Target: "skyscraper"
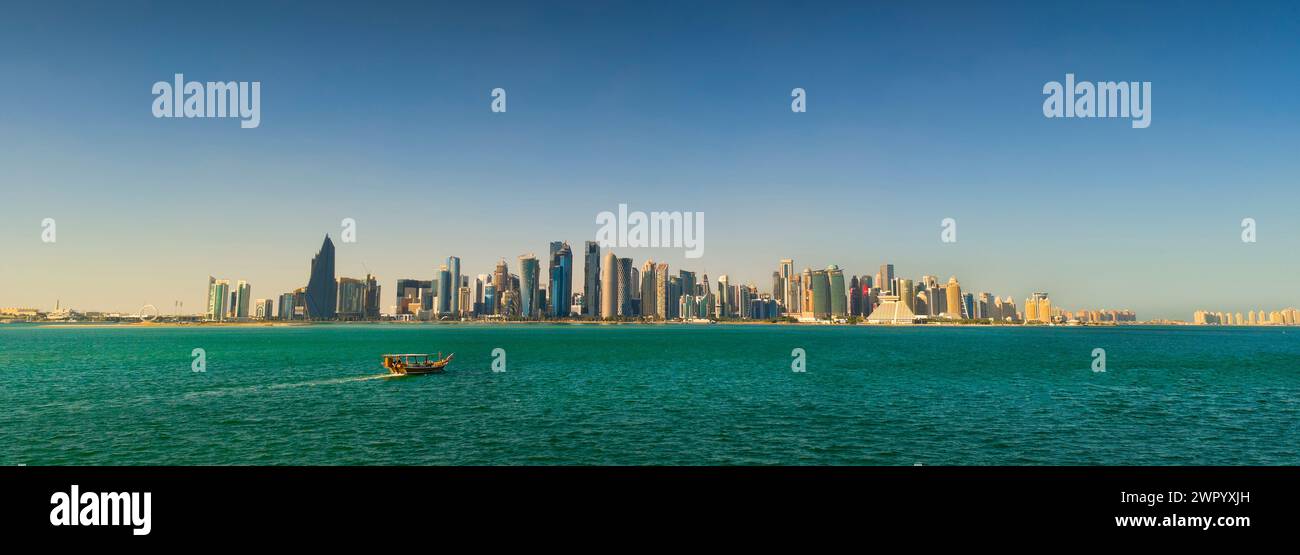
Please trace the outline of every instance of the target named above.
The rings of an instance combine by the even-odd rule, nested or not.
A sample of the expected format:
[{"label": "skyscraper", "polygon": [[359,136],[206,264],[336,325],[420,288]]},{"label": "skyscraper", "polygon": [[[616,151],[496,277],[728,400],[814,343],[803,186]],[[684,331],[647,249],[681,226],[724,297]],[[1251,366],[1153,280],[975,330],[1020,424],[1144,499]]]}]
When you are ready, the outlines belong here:
[{"label": "skyscraper", "polygon": [[697,281],[695,272],[684,270],[679,270],[679,279],[681,287],[680,292],[681,295],[696,295]]},{"label": "skyscraper", "polygon": [[365,281],[365,295],[363,301],[362,318],[370,320],[378,320],[380,316],[381,290],[376,277],[371,274],[367,274]]},{"label": "skyscraper", "polygon": [[583,296],[584,308],[583,315],[592,318],[599,318],[601,297],[600,290],[601,271],[600,264],[600,247],[597,241],[586,241],[584,255],[584,287]]},{"label": "skyscraper", "polygon": [[493,303],[489,303],[488,309],[491,314],[501,314],[501,306],[504,292],[510,289],[510,276],[508,271],[508,267],[505,260],[501,259],[496,266],[493,273],[492,282],[495,294]]},{"label": "skyscraper", "polygon": [[209,275],[208,296],[208,303],[206,319],[212,321],[224,321],[228,312],[229,284],[229,280],[218,280]]},{"label": "skyscraper", "polygon": [[632,305],[632,293],[638,286],[633,280],[632,276],[635,271],[633,267],[631,258],[618,258],[618,274],[617,278],[618,294],[618,315],[627,317],[634,316]]},{"label": "skyscraper", "polygon": [[365,297],[365,282],[358,279],[341,276],[338,280],[338,304],[336,308],[336,318],[343,320],[357,320],[363,318]]},{"label": "skyscraper", "polygon": [[829,275],[827,270],[817,270],[811,272],[812,295],[813,301],[813,314],[816,319],[830,319],[832,311],[831,289]]},{"label": "skyscraper", "polygon": [[842,270],[835,265],[830,265],[826,271],[829,282],[829,295],[830,313],[833,318],[846,318],[848,315],[847,298]]},{"label": "skyscraper", "polygon": [[498,313],[497,308],[499,301],[496,294],[496,287],[494,283],[490,281],[485,283],[484,288],[484,314],[493,315]]},{"label": "skyscraper", "polygon": [[897,294],[894,283],[895,276],[894,273],[894,265],[886,263],[881,265],[876,286],[882,289],[882,291],[893,296]]},{"label": "skyscraper", "polygon": [[600,305],[600,317],[605,319],[618,317],[618,260],[612,250],[607,252],[601,264],[601,275],[600,290],[601,294]]},{"label": "skyscraper", "polygon": [[815,300],[813,290],[813,271],[806,267],[801,274],[800,281],[801,288],[799,293],[801,305],[800,310],[802,317],[809,318],[816,318],[815,305]]},{"label": "skyscraper", "polygon": [[948,282],[945,290],[947,317],[954,319],[960,319],[964,317],[962,303],[962,299],[960,286],[955,276],[952,276]]},{"label": "skyscraper", "polygon": [[552,316],[561,318],[569,316],[572,294],[572,254],[571,249],[567,242],[552,242],[550,245],[549,276],[550,312]]},{"label": "skyscraper", "polygon": [[237,319],[245,319],[250,317],[250,307],[251,287],[246,280],[240,280],[236,282],[235,297],[235,301],[232,307],[234,315]]},{"label": "skyscraper", "polygon": [[899,302],[903,303],[911,312],[916,313],[916,299],[913,280],[909,279],[898,279],[898,290]]},{"label": "skyscraper", "polygon": [[278,314],[277,318],[281,320],[290,320],[294,319],[295,307],[296,306],[295,299],[296,296],[294,292],[280,294],[278,301]]},{"label": "skyscraper", "polygon": [[857,276],[851,276],[849,286],[849,313],[853,316],[858,316],[862,315],[862,309],[861,304],[862,300],[859,280]]},{"label": "skyscraper", "polygon": [[538,259],[530,254],[519,256],[520,270],[520,317],[527,319],[534,319],[540,317],[540,265]]},{"label": "skyscraper", "polygon": [[311,262],[309,279],[306,288],[306,304],[307,318],[315,320],[329,320],[335,318],[337,302],[337,284],[335,274],[335,247],[327,234],[320,249]]},{"label": "skyscraper", "polygon": [[668,271],[669,267],[667,263],[660,263],[655,265],[655,302],[656,314],[659,319],[664,320],[670,316],[669,279]]},{"label": "skyscraper", "polygon": [[716,310],[718,318],[724,318],[732,315],[731,303],[731,288],[729,282],[729,276],[725,274],[718,276],[718,290],[716,306]]},{"label": "skyscraper", "polygon": [[792,259],[781,259],[778,272],[781,283],[781,290],[779,295],[774,295],[775,299],[789,312],[793,303],[792,279],[795,277],[795,271]]},{"label": "skyscraper", "polygon": [[453,314],[459,314],[461,310],[459,294],[459,289],[462,285],[461,280],[461,274],[460,261],[459,257],[453,256],[447,257],[447,266],[451,282],[448,288],[449,296],[448,311]]},{"label": "skyscraper", "polygon": [[440,315],[445,315],[451,313],[452,281],[452,275],[447,265],[444,264],[439,266],[438,277],[438,282],[437,303],[436,312]]},{"label": "skyscraper", "polygon": [[651,259],[645,262],[640,272],[641,276],[640,291],[641,298],[640,309],[640,316],[645,317],[653,317],[657,312],[656,303],[655,270],[655,262]]},{"label": "skyscraper", "polygon": [[490,284],[491,280],[491,276],[487,274],[478,274],[473,285],[474,289],[472,293],[473,297],[475,315],[481,315],[489,313],[485,308],[487,304],[486,300],[485,291],[486,286]]}]

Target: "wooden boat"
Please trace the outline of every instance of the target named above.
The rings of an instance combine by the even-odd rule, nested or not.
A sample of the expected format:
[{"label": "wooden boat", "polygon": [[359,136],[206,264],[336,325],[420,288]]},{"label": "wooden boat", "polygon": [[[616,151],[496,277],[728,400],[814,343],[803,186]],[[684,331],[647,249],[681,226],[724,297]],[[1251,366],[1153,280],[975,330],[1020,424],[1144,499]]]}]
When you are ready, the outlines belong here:
[{"label": "wooden boat", "polygon": [[454,353],[443,358],[441,352],[436,355],[426,354],[389,354],[383,355],[383,366],[393,375],[416,375],[438,373],[442,373],[447,365],[454,359]]}]

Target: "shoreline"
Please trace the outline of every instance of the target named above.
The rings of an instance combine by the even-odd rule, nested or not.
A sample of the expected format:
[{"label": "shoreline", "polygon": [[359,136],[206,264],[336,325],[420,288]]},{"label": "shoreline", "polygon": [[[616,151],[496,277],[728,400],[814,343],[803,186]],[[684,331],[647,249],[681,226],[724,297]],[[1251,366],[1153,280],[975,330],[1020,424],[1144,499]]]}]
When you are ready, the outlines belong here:
[{"label": "shoreline", "polygon": [[206,328],[278,328],[324,326],[386,325],[397,326],[461,326],[560,325],[603,326],[776,326],[813,327],[911,328],[1086,328],[1165,327],[1256,329],[1261,328],[1290,328],[1298,326],[1283,324],[1253,325],[1209,325],[1169,322],[1087,323],[1071,324],[970,323],[939,322],[914,324],[879,324],[832,322],[715,321],[707,322],[661,321],[532,320],[490,321],[469,320],[465,321],[377,321],[265,322],[258,321],[238,322],[0,322],[0,326],[7,324],[44,328],[98,328],[145,329]]}]

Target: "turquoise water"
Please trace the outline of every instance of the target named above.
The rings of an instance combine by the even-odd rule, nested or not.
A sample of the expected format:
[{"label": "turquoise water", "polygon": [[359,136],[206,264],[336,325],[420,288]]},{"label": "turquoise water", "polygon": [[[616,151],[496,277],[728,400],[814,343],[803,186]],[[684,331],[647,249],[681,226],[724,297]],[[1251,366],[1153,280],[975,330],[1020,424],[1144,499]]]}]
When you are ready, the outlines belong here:
[{"label": "turquoise water", "polygon": [[[297,327],[94,328],[0,325],[0,464],[15,465],[660,464],[1075,465],[1300,465],[1300,329],[1130,328],[889,328],[802,326],[332,325]],[[444,375],[388,379],[379,364],[382,352],[456,351],[456,360]],[[1108,372],[1092,372],[1092,349],[1105,348]],[[791,372],[793,348],[807,352],[807,372]],[[506,372],[492,372],[493,348],[506,349]],[[206,372],[191,371],[191,351],[206,351]]]}]

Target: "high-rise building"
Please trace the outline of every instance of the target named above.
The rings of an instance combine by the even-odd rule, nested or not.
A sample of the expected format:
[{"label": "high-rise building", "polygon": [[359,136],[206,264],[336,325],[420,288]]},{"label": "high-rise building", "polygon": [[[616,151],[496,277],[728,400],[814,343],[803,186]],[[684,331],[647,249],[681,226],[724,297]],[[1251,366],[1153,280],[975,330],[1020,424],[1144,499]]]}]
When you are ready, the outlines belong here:
[{"label": "high-rise building", "polygon": [[232,309],[234,317],[238,319],[246,319],[250,317],[251,286],[244,280],[238,280],[234,291],[235,299]]},{"label": "high-rise building", "polygon": [[514,289],[506,289],[500,293],[500,303],[499,314],[506,318],[515,318],[519,316],[520,305],[518,292]]},{"label": "high-rise building", "polygon": [[844,277],[841,269],[837,265],[832,265],[827,268],[826,272],[829,280],[829,295],[830,313],[833,318],[847,318],[848,314],[847,299]]},{"label": "high-rise building", "polygon": [[884,294],[897,295],[898,293],[895,288],[894,282],[895,278],[894,271],[894,265],[886,263],[881,265],[877,281],[877,286],[881,288]]},{"label": "high-rise building", "polygon": [[550,314],[558,318],[569,317],[572,297],[572,270],[573,258],[571,249],[567,242],[552,242],[550,246],[549,273]]},{"label": "high-rise building", "polygon": [[486,291],[486,286],[491,283],[491,278],[489,274],[478,274],[473,285],[473,289],[474,315],[482,315],[490,313],[486,309],[487,304],[485,295]]},{"label": "high-rise building", "polygon": [[600,305],[600,317],[605,319],[616,318],[618,314],[618,258],[612,251],[607,252],[600,264],[601,272],[600,290],[601,294]]},{"label": "high-rise building", "polygon": [[947,313],[944,315],[952,319],[959,319],[964,318],[960,285],[955,276],[951,276],[945,289],[946,305]]},{"label": "high-rise building", "polygon": [[777,299],[783,296],[784,285],[784,281],[781,276],[779,270],[772,272],[772,284],[771,295],[773,299]]},{"label": "high-rise building", "polygon": [[792,259],[781,259],[779,265],[778,271],[781,282],[781,291],[779,296],[773,296],[784,308],[788,312],[794,311],[791,307],[795,305],[793,297],[792,281],[796,274]]},{"label": "high-rise building", "polygon": [[592,318],[597,318],[601,317],[600,306],[601,299],[600,290],[601,277],[600,258],[600,247],[597,241],[586,241],[584,255],[584,289],[583,293],[584,305],[583,315]]},{"label": "high-rise building", "polygon": [[1035,292],[1026,300],[1025,319],[1026,322],[1036,322],[1051,323],[1053,319],[1052,305],[1048,294],[1044,292]]},{"label": "high-rise building", "polygon": [[423,298],[432,287],[432,280],[398,279],[396,287],[396,315],[416,314],[423,306]]},{"label": "high-rise building", "polygon": [[1000,304],[995,301],[993,296],[987,292],[980,292],[977,304],[977,309],[975,317],[983,319],[990,319],[996,322],[999,318],[1000,312]]},{"label": "high-rise building", "polygon": [[280,294],[278,301],[278,319],[283,320],[290,320],[294,319],[295,307],[295,292]]},{"label": "high-rise building", "polygon": [[728,276],[724,274],[718,277],[718,291],[716,305],[716,313],[719,318],[731,317],[732,313],[731,289]]},{"label": "high-rise building", "polygon": [[633,281],[632,277],[634,270],[631,258],[618,258],[618,267],[617,284],[618,292],[617,296],[618,308],[618,315],[626,317],[634,316],[632,305],[632,293],[637,288],[637,284]]},{"label": "high-rise building", "polygon": [[338,277],[338,303],[336,309],[336,318],[342,320],[358,320],[363,318],[366,289],[366,283],[358,279],[346,277]]},{"label": "high-rise building", "polygon": [[832,310],[831,289],[830,284],[829,275],[827,270],[815,270],[810,273],[811,279],[813,306],[813,317],[817,319],[831,319]]},{"label": "high-rise building", "polygon": [[858,277],[850,275],[850,278],[848,296],[849,294],[849,314],[853,316],[862,316],[861,303],[862,299],[861,296],[860,283]]},{"label": "high-rise building", "polygon": [[496,293],[496,287],[494,283],[489,281],[484,284],[484,304],[483,308],[484,314],[494,315],[498,313],[499,300]]},{"label": "high-rise building", "polygon": [[363,319],[372,320],[376,320],[380,318],[381,289],[376,277],[371,274],[367,274],[365,281],[365,290],[362,309],[362,315]]},{"label": "high-rise building", "polygon": [[679,277],[680,289],[679,293],[682,295],[696,295],[696,290],[698,285],[695,272],[683,270],[679,270]]},{"label": "high-rise building", "polygon": [[309,279],[306,288],[306,306],[307,318],[315,320],[330,320],[335,318],[337,302],[337,284],[335,274],[335,247],[327,234],[319,251],[311,261]]},{"label": "high-rise building", "polygon": [[645,262],[640,271],[641,278],[640,287],[640,316],[644,318],[652,318],[658,313],[656,305],[655,266],[654,260],[650,259]]},{"label": "high-rise building", "polygon": [[259,320],[269,320],[274,318],[274,301],[271,299],[257,299],[255,302],[255,318]]},{"label": "high-rise building", "polygon": [[899,302],[903,303],[913,314],[916,314],[916,300],[914,288],[914,282],[910,279],[901,278],[897,280],[898,286],[898,290]]},{"label": "high-rise building", "polygon": [[206,319],[212,321],[224,321],[228,313],[228,300],[230,292],[230,284],[228,280],[218,280],[209,275],[208,296],[208,306],[206,315]]},{"label": "high-rise building", "polygon": [[439,268],[437,276],[437,298],[436,313],[440,315],[445,315],[451,312],[451,295],[453,281],[451,272],[446,264],[442,264]]},{"label": "high-rise building", "polygon": [[540,262],[532,253],[519,256],[520,272],[520,317],[527,319],[535,319],[540,317]]},{"label": "high-rise building", "polygon": [[458,316],[462,318],[472,315],[474,311],[473,288],[466,286],[462,286],[459,290],[457,297],[459,298],[458,304],[461,311]]},{"label": "high-rise building", "polygon": [[655,301],[656,315],[658,319],[664,320],[670,317],[669,278],[668,272],[669,268],[667,263],[659,263],[655,265]]},{"label": "high-rise building", "polygon": [[448,270],[450,279],[450,283],[446,288],[449,294],[448,305],[448,312],[455,315],[460,315],[461,309],[459,294],[459,290],[462,285],[461,278],[461,266],[459,257],[453,256],[449,256],[446,263]]},{"label": "high-rise building", "polygon": [[816,318],[815,303],[815,299],[813,291],[814,286],[813,269],[805,267],[800,277],[801,290],[800,293],[801,306],[800,310],[802,318]]},{"label": "high-rise building", "polygon": [[510,285],[511,277],[508,271],[508,267],[505,260],[501,259],[495,267],[493,275],[493,283],[495,294],[494,303],[490,303],[489,310],[491,314],[502,314],[501,310],[501,304],[504,298],[503,292],[511,289]]}]

